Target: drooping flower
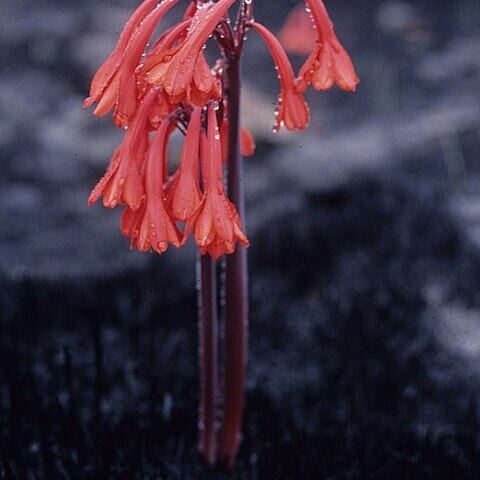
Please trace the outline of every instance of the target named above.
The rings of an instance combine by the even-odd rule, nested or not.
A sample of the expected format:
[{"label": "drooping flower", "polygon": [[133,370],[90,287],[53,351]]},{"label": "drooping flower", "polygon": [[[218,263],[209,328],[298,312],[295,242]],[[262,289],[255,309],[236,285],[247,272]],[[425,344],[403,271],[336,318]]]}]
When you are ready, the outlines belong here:
[{"label": "drooping flower", "polygon": [[298,5],[293,9],[279,33],[278,37],[281,43],[287,52],[294,54],[309,54],[315,45],[316,39],[316,35],[312,25],[311,20],[303,5]]},{"label": "drooping flower", "polygon": [[91,83],[89,96],[84,103],[84,107],[91,107],[95,102],[99,102],[103,95],[106,88],[110,83],[120,67],[125,51],[130,40],[138,27],[147,15],[155,6],[159,0],[147,0],[142,2],[127,22],[121,34],[117,44],[114,50],[107,59],[97,71],[94,76]]},{"label": "drooping flower", "polygon": [[188,28],[191,22],[191,19],[186,19],[170,28],[161,35],[154,44],[137,70],[140,72],[144,70],[147,71],[158,63],[159,59],[163,57],[164,53],[174,47],[176,43],[184,38],[188,30]]},{"label": "drooping flower", "polygon": [[144,191],[141,176],[141,172],[148,146],[149,122],[149,116],[159,93],[157,89],[152,87],[144,98],[136,112],[120,146],[115,152],[105,174],[92,191],[88,201],[90,205],[94,204],[102,195],[104,207],[112,208],[118,205],[126,204],[133,210],[137,210],[142,202]]},{"label": "drooping flower", "polygon": [[177,248],[181,243],[182,236],[166,206],[163,185],[165,162],[165,146],[169,134],[170,122],[167,120],[162,123],[157,131],[148,151],[144,176],[145,188],[145,199],[141,207],[134,211],[128,205],[123,213],[121,222],[123,235],[131,238],[131,249],[137,247],[139,251],[147,251],[151,249],[158,253],[163,253],[171,242]]},{"label": "drooping flower", "polygon": [[276,131],[283,125],[289,130],[299,129],[304,130],[307,126],[310,118],[308,106],[302,94],[295,89],[295,78],[292,66],[285,51],[276,37],[266,27],[256,22],[250,26],[260,34],[269,49],[278,71],[281,88],[277,112],[277,118]]},{"label": "drooping flower", "polygon": [[193,231],[194,237],[202,255],[209,253],[213,258],[217,259],[224,254],[233,253],[239,240],[246,248],[249,244],[248,240],[242,230],[240,218],[234,205],[226,198],[222,176],[222,164],[220,138],[216,115],[215,107],[208,106],[208,123],[207,136],[201,135],[201,161],[204,192],[200,205],[195,213],[187,223],[183,242],[185,243],[189,233]]},{"label": "drooping flower", "polygon": [[203,47],[224,15],[236,0],[220,0],[216,3],[209,2],[198,5],[191,22],[187,36],[183,43],[165,52],[157,58],[157,64],[144,70],[146,80],[150,83],[164,89],[171,98],[173,103],[178,103],[185,98],[201,106],[211,99],[220,99],[221,95],[219,86],[212,74],[203,54]]},{"label": "drooping flower", "polygon": [[186,135],[179,170],[168,193],[167,202],[175,219],[185,222],[194,214],[201,202],[202,196],[199,185],[199,149],[201,126],[201,107],[195,107],[191,116]]},{"label": "drooping flower", "polygon": [[[132,33],[127,41],[123,40],[117,45],[118,53],[114,56],[121,59],[118,63],[112,63],[104,80],[101,85],[95,89],[95,94],[87,99],[84,105],[89,106],[95,102],[99,102],[93,114],[101,117],[115,107],[114,120],[119,127],[126,126],[136,109],[137,105],[137,85],[136,70],[150,38],[156,27],[163,17],[179,0],[164,0],[143,18],[139,15],[134,17],[139,22],[134,30],[129,28],[125,35]],[[143,14],[149,11],[146,7],[141,10]],[[151,2],[146,2],[149,7]]]},{"label": "drooping flower", "polygon": [[322,0],[306,0],[306,3],[311,13],[311,17],[314,24],[317,36],[316,45],[308,58],[300,70],[296,83],[298,92],[305,92],[311,82],[315,90],[329,90],[335,82],[340,88],[349,91],[355,91],[359,80],[352,62],[348,54],[339,41],[335,33],[333,24]]}]

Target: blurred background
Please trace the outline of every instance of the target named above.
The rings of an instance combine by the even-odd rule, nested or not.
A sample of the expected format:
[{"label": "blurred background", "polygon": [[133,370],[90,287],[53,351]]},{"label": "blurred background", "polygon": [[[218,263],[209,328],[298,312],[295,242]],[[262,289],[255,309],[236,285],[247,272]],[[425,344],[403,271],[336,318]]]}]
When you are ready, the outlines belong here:
[{"label": "blurred background", "polygon": [[[362,82],[355,95],[335,89],[326,93],[308,92],[313,121],[306,133],[272,133],[278,88],[276,74],[264,45],[251,33],[244,62],[243,119],[257,139],[257,154],[246,161],[247,229],[250,237],[251,305],[250,363],[244,438],[237,473],[225,477],[201,470],[195,456],[197,404],[195,250],[192,246],[160,256],[128,252],[128,241],[119,232],[119,213],[85,203],[122,135],[107,118],[98,120],[81,107],[92,75],[115,44],[124,23],[139,2],[132,0],[75,1],[44,0],[1,0],[0,15],[0,479],[292,479],[479,479],[480,471],[480,5],[478,0],[437,1],[357,0],[326,1],[340,39],[351,54]],[[255,1],[256,18],[277,32],[298,0]],[[297,68],[304,58],[292,57]]]}]

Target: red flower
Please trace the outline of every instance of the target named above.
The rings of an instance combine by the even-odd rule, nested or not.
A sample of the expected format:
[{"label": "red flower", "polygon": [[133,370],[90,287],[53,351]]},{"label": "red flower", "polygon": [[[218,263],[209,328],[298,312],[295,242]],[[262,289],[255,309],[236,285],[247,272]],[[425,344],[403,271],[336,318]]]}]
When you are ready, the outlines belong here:
[{"label": "red flower", "polygon": [[157,58],[157,65],[144,70],[146,79],[150,83],[162,87],[170,97],[173,103],[177,103],[186,98],[196,104],[203,105],[210,99],[221,99],[220,89],[208,66],[203,53],[203,47],[208,39],[212,34],[218,24],[235,0],[220,0],[216,3],[209,2],[202,4],[198,4],[197,9],[192,19],[186,39],[182,44],[171,49]]},{"label": "red flower", "polygon": [[275,130],[278,130],[283,124],[289,130],[299,129],[302,130],[307,127],[309,120],[309,111],[308,106],[303,97],[303,95],[295,90],[295,79],[292,67],[287,55],[284,50],[279,41],[269,30],[259,23],[256,22],[251,25],[262,37],[270,51],[278,71],[281,88],[277,112],[277,121]]},{"label": "red flower", "polygon": [[147,1],[138,8],[125,28],[114,52],[96,74],[92,83],[90,98],[85,101],[84,106],[90,106],[95,102],[99,102],[93,114],[102,117],[115,106],[114,121],[119,126],[125,126],[137,108],[137,81],[135,72],[149,40],[158,24],[163,17],[179,0],[165,0],[152,10],[153,5],[158,2]]},{"label": "red flower", "polygon": [[157,89],[152,88],[147,94],[140,105],[126,133],[123,141],[120,147],[116,149],[106,173],[93,190],[88,201],[91,206],[102,196],[105,207],[112,208],[118,205],[127,204],[133,210],[137,210],[142,202],[144,191],[141,176],[141,171],[148,146],[149,116],[159,93]]},{"label": "red flower", "polygon": [[209,253],[213,258],[217,259],[224,254],[234,252],[238,240],[246,247],[250,244],[241,229],[241,222],[235,207],[225,196],[222,175],[222,164],[220,138],[215,109],[213,106],[208,106],[208,125],[207,138],[202,134],[201,149],[202,172],[204,191],[201,203],[197,210],[187,223],[183,243],[185,243],[189,233],[193,230],[194,238],[199,246],[202,255]]},{"label": "red flower", "polygon": [[179,170],[168,194],[167,201],[171,208],[172,213],[175,219],[187,222],[189,218],[193,215],[201,202],[202,196],[199,185],[199,148],[201,125],[201,107],[195,107],[191,116],[187,131]]},{"label": "red flower", "polygon": [[113,77],[117,72],[123,59],[124,53],[131,38],[140,24],[146,16],[155,6],[159,2],[156,0],[145,0],[140,5],[127,22],[121,34],[117,44],[114,50],[94,75],[91,83],[89,96],[84,103],[84,107],[90,107],[94,102],[99,102],[103,95],[105,89],[110,83]]},{"label": "red flower", "polygon": [[303,93],[311,82],[315,90],[329,90],[335,82],[340,88],[349,91],[355,91],[357,85],[360,81],[355,71],[352,61],[335,34],[333,24],[323,3],[322,0],[305,0],[311,12],[311,15],[317,35],[317,43],[313,51],[300,70],[297,82],[297,90]]},{"label": "red flower", "polygon": [[140,64],[138,69],[139,73],[144,70],[147,71],[158,63],[159,59],[162,58],[166,51],[170,50],[179,41],[186,35],[189,26],[191,22],[191,19],[187,19],[171,27],[162,34],[156,41],[148,53],[144,61]]},{"label": "red flower", "polygon": [[126,236],[131,238],[131,249],[137,247],[139,251],[147,251],[151,249],[159,253],[163,253],[171,242],[175,247],[180,247],[182,235],[166,207],[165,203],[163,183],[164,175],[165,152],[170,126],[169,120],[163,122],[156,133],[148,152],[144,177],[145,183],[145,203],[135,211],[127,207],[122,216],[122,233]]}]

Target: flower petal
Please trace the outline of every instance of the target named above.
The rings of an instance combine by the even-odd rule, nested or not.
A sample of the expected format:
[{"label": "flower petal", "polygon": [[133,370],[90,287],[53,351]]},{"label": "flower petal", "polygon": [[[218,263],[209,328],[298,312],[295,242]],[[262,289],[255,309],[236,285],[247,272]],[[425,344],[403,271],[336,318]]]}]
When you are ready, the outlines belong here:
[{"label": "flower petal", "polygon": [[141,171],[148,143],[148,120],[152,105],[155,101],[159,90],[151,89],[147,94],[136,112],[131,125],[127,130],[121,146],[115,152],[107,172],[94,189],[89,199],[89,204],[94,204],[103,194],[104,200],[104,205],[110,209],[117,205],[126,203],[134,210],[138,209],[143,198],[143,187],[141,179]]},{"label": "flower petal", "polygon": [[277,118],[276,131],[284,124],[288,130],[298,129],[302,130],[306,128],[308,124],[310,116],[308,106],[301,93],[295,90],[295,79],[292,66],[285,51],[276,37],[266,27],[256,22],[251,25],[261,36],[269,49],[278,71],[281,88],[277,113]]},{"label": "flower petal", "polygon": [[304,92],[311,82],[315,90],[329,90],[335,82],[340,88],[349,91],[356,91],[356,85],[360,82],[352,62],[348,54],[339,41],[335,33],[333,24],[322,0],[305,0],[311,12],[311,18],[314,24],[317,35],[317,42],[311,54],[300,70],[296,83],[298,92]]},{"label": "flower petal", "polygon": [[163,17],[179,0],[163,0],[144,20],[136,31],[126,48],[122,64],[120,67],[120,83],[118,100],[114,114],[114,120],[117,125],[121,127],[127,125],[129,120],[135,111],[137,106],[137,85],[136,72],[138,65],[150,39],[156,27]]},{"label": "flower petal", "polygon": [[[214,4],[210,2],[203,4],[199,4],[191,22],[186,39],[181,45],[171,49],[158,59],[158,64],[145,70],[145,78],[150,83],[162,87],[176,103],[189,94],[188,89],[192,90],[192,80],[195,95],[204,91],[213,94],[206,99],[219,98],[218,89],[215,83],[213,88],[207,88],[212,80],[210,71],[207,79],[204,78],[205,64],[201,58],[198,64],[198,59],[203,47],[221,19],[236,0],[220,0]],[[194,75],[197,67],[200,73],[200,79],[194,80]],[[203,105],[205,95],[195,99]]]},{"label": "flower petal", "polygon": [[140,4],[127,22],[120,36],[117,44],[114,50],[107,59],[102,66],[98,69],[93,78],[91,84],[89,97],[84,102],[84,107],[90,107],[94,102],[98,102],[103,92],[113,77],[117,72],[122,60],[126,48],[132,36],[142,21],[146,16],[155,6],[159,0],[146,0]]},{"label": "flower petal", "polygon": [[185,139],[179,171],[175,184],[170,191],[166,202],[170,204],[172,213],[174,218],[186,222],[195,213],[202,199],[202,194],[199,187],[199,151],[201,120],[201,108],[197,107],[193,110],[188,127]]},{"label": "flower petal", "polygon": [[224,254],[232,253],[235,249],[238,240],[248,247],[248,241],[241,229],[240,218],[233,204],[226,198],[222,180],[222,164],[220,139],[215,106],[208,106],[208,123],[207,136],[202,136],[201,146],[202,172],[204,184],[204,192],[202,200],[197,210],[188,222],[185,231],[183,243],[185,242],[190,232],[193,231],[195,240],[199,247],[202,255],[208,253],[214,258],[218,258]]},{"label": "flower petal", "polygon": [[152,142],[148,153],[145,174],[145,206],[143,211],[136,216],[136,225],[128,213],[124,220],[125,232],[134,234],[138,229],[138,236],[133,243],[141,251],[147,251],[151,249],[158,253],[162,253],[166,250],[169,242],[179,248],[181,241],[182,235],[166,208],[163,188],[165,144],[168,138],[170,125],[166,120],[158,129]]}]

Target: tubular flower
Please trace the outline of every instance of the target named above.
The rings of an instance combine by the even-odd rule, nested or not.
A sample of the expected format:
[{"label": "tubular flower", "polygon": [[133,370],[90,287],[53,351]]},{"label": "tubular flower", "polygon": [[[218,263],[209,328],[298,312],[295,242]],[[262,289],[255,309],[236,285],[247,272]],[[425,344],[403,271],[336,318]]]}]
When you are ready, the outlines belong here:
[{"label": "tubular flower", "polygon": [[144,177],[145,181],[145,203],[137,210],[133,210],[127,206],[122,216],[122,233],[126,236],[131,238],[131,249],[137,247],[139,251],[147,251],[151,249],[158,253],[163,253],[171,242],[175,247],[180,247],[182,235],[165,205],[164,190],[163,186],[165,145],[169,134],[170,123],[167,119],[159,128],[156,133],[148,152]]},{"label": "tubular flower", "polygon": [[202,51],[204,45],[215,29],[221,19],[236,0],[220,0],[216,3],[209,2],[198,5],[191,22],[188,33],[183,43],[169,50],[157,58],[157,64],[149,69],[144,69],[146,81],[164,89],[174,103],[178,103],[185,98],[199,105],[205,104],[209,99],[221,99],[220,88],[211,73]]},{"label": "tubular flower", "polygon": [[174,218],[186,222],[193,215],[201,202],[202,196],[199,185],[199,148],[201,125],[201,107],[195,107],[191,117],[185,139],[179,171],[178,175],[173,179],[173,183],[169,191],[167,199]]},{"label": "tubular flower", "polygon": [[[97,71],[94,76],[91,83],[89,96],[84,103],[84,107],[91,107],[95,102],[99,102],[103,95],[105,89],[111,82],[120,67],[125,51],[129,42],[135,31],[146,16],[155,6],[159,2],[156,0],[147,0],[140,4],[140,5],[127,22],[121,34],[118,42],[114,50],[107,59]],[[95,110],[94,114],[98,115]]]},{"label": "tubular flower", "polygon": [[[181,0],[144,0],[128,21],[114,50],[94,76],[85,106],[97,105],[93,114],[103,116],[114,107],[113,119],[117,125],[126,128],[124,140],[114,153],[107,170],[90,195],[88,204],[94,204],[101,196],[106,207],[127,206],[122,218],[122,229],[140,250],[163,251],[169,241],[178,246],[180,234],[175,225],[177,220],[187,223],[184,239],[192,232],[203,254],[209,253],[216,258],[225,253],[233,252],[238,241],[248,246],[248,241],[241,229],[240,219],[235,207],[225,196],[222,180],[222,163],[228,163],[228,139],[239,142],[242,156],[254,155],[255,140],[248,130],[241,128],[239,140],[228,128],[228,103],[231,98],[237,98],[221,90],[224,83],[239,91],[239,80],[231,81],[231,62],[238,60],[247,31],[251,28],[257,31],[266,43],[276,66],[280,82],[280,90],[275,131],[284,126],[289,130],[305,128],[309,121],[309,110],[303,94],[311,82],[316,89],[328,89],[335,82],[344,89],[355,90],[358,79],[350,59],[338,40],[322,0],[306,0],[315,27],[307,34],[304,27],[307,16],[296,9],[284,28],[284,41],[290,50],[299,51],[315,37],[314,49],[295,79],[292,66],[279,40],[261,24],[253,22],[252,3],[245,0],[238,12],[236,26],[232,27],[228,21],[228,10],[237,0],[201,0],[190,1],[181,20],[163,32],[147,51],[147,45],[164,15]],[[169,178],[167,160],[168,137],[177,126],[186,136],[180,168]],[[211,70],[203,50],[210,36],[216,40],[222,55]],[[221,107],[217,113],[211,105],[212,100]],[[199,108],[209,104],[206,116]],[[203,176],[201,189],[199,183],[199,169]],[[153,143],[150,138],[151,131],[156,131]],[[152,171],[158,178],[151,180]],[[217,121],[222,120],[220,130]]]},{"label": "tubular flower", "polygon": [[277,68],[281,87],[277,113],[277,121],[275,130],[279,130],[283,124],[289,130],[299,129],[303,130],[308,126],[310,116],[308,106],[302,94],[295,90],[295,79],[292,66],[284,50],[279,41],[269,30],[259,23],[256,22],[251,25],[261,36],[269,49]]},{"label": "tubular flower", "polygon": [[[110,74],[97,95],[86,100],[85,105],[89,106],[97,100],[98,104],[94,112],[96,116],[103,116],[115,106],[114,121],[120,127],[127,125],[130,118],[136,110],[137,102],[137,85],[136,70],[150,38],[156,27],[163,17],[179,0],[164,0],[156,7],[138,23],[137,27],[124,47],[121,57],[120,64],[110,71]],[[121,41],[117,47],[123,46],[125,42]],[[149,10],[143,9],[142,14]],[[145,2],[150,6],[150,2]]]},{"label": "tubular flower", "polygon": [[208,106],[208,125],[207,136],[202,136],[201,147],[201,159],[204,193],[200,204],[195,213],[187,223],[183,243],[185,243],[189,233],[193,231],[195,240],[199,246],[201,255],[209,253],[213,258],[217,259],[224,254],[234,252],[238,240],[246,247],[250,246],[248,240],[242,230],[239,216],[234,205],[226,198],[222,178],[222,164],[220,138],[215,109],[213,106]]},{"label": "tubular flower", "polygon": [[316,46],[302,67],[296,82],[298,91],[303,93],[311,82],[315,90],[329,90],[335,82],[340,88],[349,91],[356,91],[356,85],[360,82],[352,62],[348,54],[339,41],[335,33],[333,24],[325,7],[322,0],[306,0],[317,35]]},{"label": "tubular flower", "polygon": [[188,28],[191,22],[191,19],[187,19],[170,28],[162,35],[158,39],[154,44],[144,60],[137,70],[141,73],[143,70],[147,71],[158,63],[159,59],[161,59],[166,51],[172,49],[177,42],[184,38],[188,30]]},{"label": "tubular flower", "polygon": [[144,191],[141,176],[141,171],[148,145],[148,128],[149,116],[158,94],[158,90],[153,88],[149,91],[140,105],[136,113],[121,145],[115,152],[105,174],[92,191],[88,201],[90,205],[94,204],[102,195],[104,207],[112,208],[118,205],[127,204],[133,211],[138,209],[143,199]]}]

